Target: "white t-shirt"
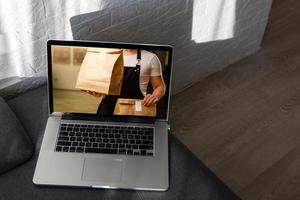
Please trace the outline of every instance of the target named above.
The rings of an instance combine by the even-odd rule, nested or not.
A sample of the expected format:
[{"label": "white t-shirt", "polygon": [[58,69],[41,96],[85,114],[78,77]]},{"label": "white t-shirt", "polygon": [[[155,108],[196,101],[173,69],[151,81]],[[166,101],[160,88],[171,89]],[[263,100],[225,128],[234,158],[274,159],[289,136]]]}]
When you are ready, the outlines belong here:
[{"label": "white t-shirt", "polygon": [[[150,78],[150,76],[162,76],[162,71],[161,64],[157,56],[153,53],[145,50],[141,50],[141,59],[140,63],[141,67],[140,74],[140,89],[144,97],[147,93],[147,88]],[[134,55],[124,55],[124,66],[129,67],[136,67],[137,62],[138,62],[137,58],[137,54],[132,54]]]}]

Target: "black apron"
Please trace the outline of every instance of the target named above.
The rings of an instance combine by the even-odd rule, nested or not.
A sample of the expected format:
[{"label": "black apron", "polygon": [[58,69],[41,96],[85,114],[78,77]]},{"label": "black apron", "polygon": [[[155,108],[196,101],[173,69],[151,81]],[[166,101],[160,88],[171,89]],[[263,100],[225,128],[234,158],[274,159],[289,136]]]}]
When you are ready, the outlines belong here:
[{"label": "black apron", "polygon": [[141,99],[145,98],[144,97],[140,89],[140,70],[141,52],[139,49],[137,52],[137,58],[138,62],[135,67],[128,67],[124,66],[124,71],[121,89],[120,95],[106,95],[102,100],[98,108],[97,113],[99,115],[112,115],[114,111],[116,104],[118,98],[140,99]]}]

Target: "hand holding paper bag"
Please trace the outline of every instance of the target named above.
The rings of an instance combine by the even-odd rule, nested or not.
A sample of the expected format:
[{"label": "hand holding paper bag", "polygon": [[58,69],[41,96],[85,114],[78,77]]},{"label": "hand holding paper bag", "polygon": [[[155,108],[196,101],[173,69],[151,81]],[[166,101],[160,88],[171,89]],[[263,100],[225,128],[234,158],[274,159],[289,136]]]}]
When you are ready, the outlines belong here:
[{"label": "hand holding paper bag", "polygon": [[93,48],[89,48],[82,63],[80,71],[77,80],[75,88],[80,89],[86,91],[108,95],[119,95],[121,90],[123,75],[124,72],[123,51],[118,49],[109,49]]}]

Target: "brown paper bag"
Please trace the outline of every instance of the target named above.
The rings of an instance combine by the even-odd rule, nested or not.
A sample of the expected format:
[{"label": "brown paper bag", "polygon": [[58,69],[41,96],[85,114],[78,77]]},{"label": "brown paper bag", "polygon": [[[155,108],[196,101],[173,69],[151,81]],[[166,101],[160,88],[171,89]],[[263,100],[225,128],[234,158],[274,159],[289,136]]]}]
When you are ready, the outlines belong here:
[{"label": "brown paper bag", "polygon": [[141,102],[143,100],[137,99],[127,99],[119,98],[117,101],[114,111],[114,114],[117,115],[125,115],[144,116],[156,116],[156,104],[153,105],[148,107],[142,105]]},{"label": "brown paper bag", "polygon": [[118,95],[120,94],[123,76],[124,67],[123,60],[123,51],[118,49],[91,48],[89,48],[86,54],[82,63],[81,68],[77,80],[75,88],[85,90],[96,92],[101,94],[110,95]]}]

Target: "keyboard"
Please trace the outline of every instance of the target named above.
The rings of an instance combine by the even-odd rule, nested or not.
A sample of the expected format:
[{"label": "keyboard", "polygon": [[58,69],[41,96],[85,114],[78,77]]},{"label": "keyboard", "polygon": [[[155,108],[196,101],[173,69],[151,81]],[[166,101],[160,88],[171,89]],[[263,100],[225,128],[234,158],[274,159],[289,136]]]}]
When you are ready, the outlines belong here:
[{"label": "keyboard", "polygon": [[131,126],[103,125],[92,125],[69,123],[61,123],[59,132],[55,148],[56,152],[88,153],[98,153],[115,154],[130,155],[153,156],[154,152],[154,143],[153,145],[154,137],[154,127],[135,127]]}]

